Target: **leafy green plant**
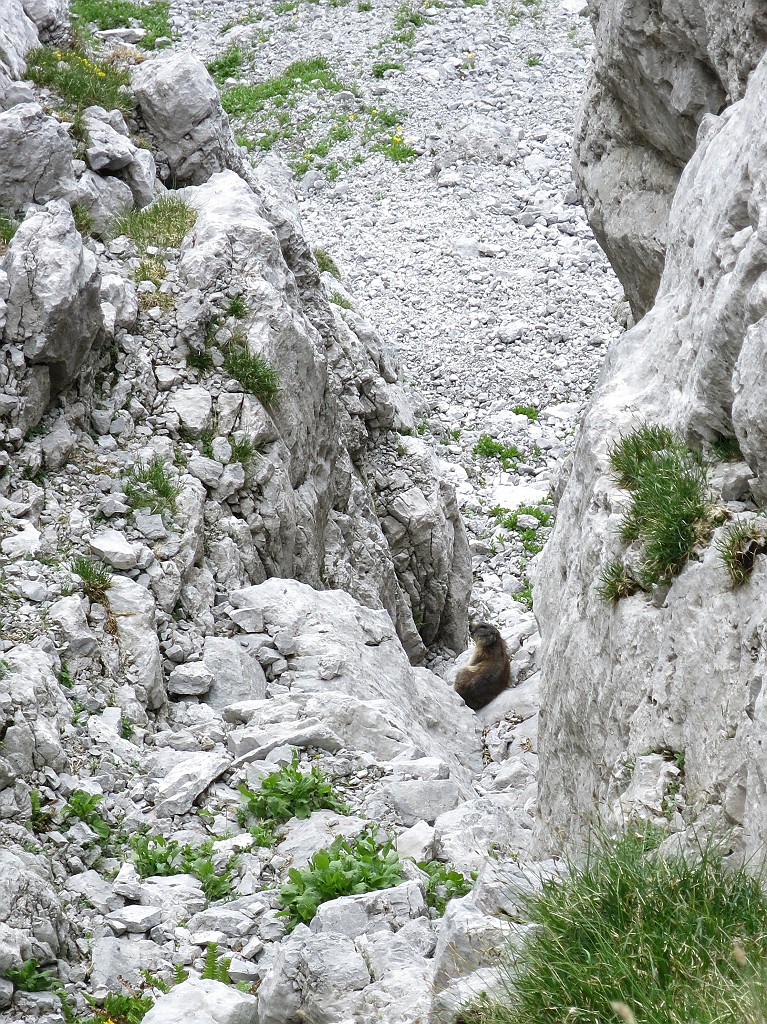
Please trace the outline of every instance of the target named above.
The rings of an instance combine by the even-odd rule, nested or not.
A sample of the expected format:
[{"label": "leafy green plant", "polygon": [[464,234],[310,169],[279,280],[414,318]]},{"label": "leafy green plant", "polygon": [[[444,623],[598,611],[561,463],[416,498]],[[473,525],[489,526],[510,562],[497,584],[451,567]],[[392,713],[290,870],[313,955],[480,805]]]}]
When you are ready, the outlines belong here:
[{"label": "leafy green plant", "polygon": [[109,110],[117,108],[126,113],[130,112],[133,103],[127,90],[130,80],[127,72],[95,57],[81,47],[59,49],[45,46],[30,51],[26,57],[27,67],[26,76],[39,85],[47,86],[77,107],[99,105]]},{"label": "leafy green plant", "polygon": [[493,508],[489,512],[503,528],[517,533],[522,543],[524,550],[530,555],[537,554],[543,547],[545,537],[540,530],[530,526],[522,526],[519,521],[521,516],[528,516],[536,519],[542,528],[548,528],[553,523],[553,513],[547,508],[536,505],[521,505],[517,509],[510,511],[499,506]]},{"label": "leafy green plant", "polygon": [[288,881],[280,889],[279,902],[281,906],[280,915],[286,917],[291,928],[300,923],[309,923],[322,903],[340,896],[353,895],[391,887],[402,881],[402,866],[392,839],[386,839],[382,844],[377,840],[377,826],[369,826],[353,840],[339,836],[330,847],[315,853],[306,868],[290,868]]},{"label": "leafy green plant", "polygon": [[91,601],[105,603],[106,595],[112,584],[112,571],[106,566],[86,556],[78,555],[71,562],[71,571],[81,578],[84,592]]},{"label": "leafy green plant", "polygon": [[227,346],[224,361],[224,367],[227,373],[241,384],[244,389],[254,395],[264,404],[269,404],[275,401],[281,389],[279,373],[265,358],[258,354],[250,354],[245,339],[240,340],[234,336]]},{"label": "leafy green plant", "polygon": [[230,857],[222,869],[217,870],[214,862],[212,841],[208,841],[196,847],[159,836],[140,834],[133,837],[130,843],[133,862],[137,872],[143,878],[157,876],[168,876],[190,872],[200,881],[206,898],[211,902],[231,895],[233,884],[232,877],[238,863],[238,857]]},{"label": "leafy green plant", "polygon": [[98,814],[96,809],[104,797],[98,794],[90,794],[81,790],[75,790],[70,796],[62,812],[65,819],[75,817],[82,821],[102,840],[108,839],[110,834],[110,827],[107,821]]},{"label": "leafy green plant", "polygon": [[308,772],[301,771],[298,753],[294,751],[291,763],[262,778],[259,790],[255,792],[243,784],[236,787],[245,799],[245,812],[250,816],[277,824],[285,822],[294,817],[305,820],[315,810],[330,809],[346,815],[350,810],[333,792],[332,784],[319,767],[314,764]]},{"label": "leafy green plant", "polygon": [[498,460],[504,470],[514,468],[518,462],[523,460],[523,454],[515,444],[506,445],[487,434],[482,434],[473,448],[473,454],[487,459],[494,458]]},{"label": "leafy green plant", "polygon": [[362,13],[371,11],[374,8],[370,0],[359,0],[357,6],[357,10]]},{"label": "leafy green plant", "polygon": [[100,31],[127,26],[135,21],[148,32],[137,45],[146,49],[152,49],[160,37],[170,38],[173,34],[169,19],[169,3],[163,0],[146,3],[129,0],[72,0],[70,7],[71,13],[84,24],[93,23]]},{"label": "leafy green plant", "polygon": [[50,812],[43,809],[39,790],[33,789],[29,792],[31,809],[30,828],[36,835],[46,831],[50,827],[52,816]]},{"label": "leafy green plant", "polygon": [[120,719],[120,735],[122,739],[129,740],[133,737],[135,730],[135,726],[129,717],[123,713]]},{"label": "leafy green plant", "polygon": [[691,1022],[738,1024],[763,1020],[767,1002],[764,963],[767,952],[767,899],[759,880],[742,868],[724,870],[721,850],[711,842],[692,855],[662,856],[647,849],[657,839],[653,833],[633,831],[616,842],[595,839],[582,866],[571,865],[566,877],[544,882],[541,890],[523,897],[530,920],[539,926],[519,954],[505,962],[514,979],[505,997],[475,1003],[462,1010],[462,1020],[485,1024],[560,1024],[564,1020],[589,1024],[621,1018],[627,1023],[635,1018],[646,1024],[685,1024]]},{"label": "leafy green plant", "polygon": [[388,60],[384,60],[373,63],[372,72],[373,77],[379,79],[383,78],[386,71],[391,70],[396,70],[400,71],[404,70],[404,66],[401,62]]},{"label": "leafy green plant", "polygon": [[123,489],[126,499],[133,509],[148,508],[153,514],[160,514],[164,512],[174,513],[176,509],[176,501],[182,490],[181,484],[172,480],[161,457],[157,456],[148,463],[138,460],[130,470],[123,482]]},{"label": "leafy green plant", "polygon": [[207,944],[204,960],[204,965],[200,977],[204,980],[212,980],[221,982],[227,984],[231,984],[232,980],[229,974],[229,968],[231,964],[231,957],[218,956],[218,945],[214,941]]},{"label": "leafy green plant", "polygon": [[531,67],[536,67],[541,65],[542,61],[541,57],[535,55],[531,55],[526,58],[526,64]]},{"label": "leafy green plant", "polygon": [[59,684],[66,689],[71,689],[74,684],[74,681],[72,677],[66,661],[62,658],[60,661],[60,667],[56,674]]},{"label": "leafy green plant", "polygon": [[536,407],[527,405],[516,405],[511,410],[514,414],[526,416],[532,423],[538,420],[539,413]]},{"label": "leafy green plant", "polygon": [[313,254],[317,263],[318,268],[321,273],[329,273],[337,279],[341,281],[341,276],[340,271],[337,265],[330,255],[322,248],[318,248],[313,249]]},{"label": "leafy green plant", "polygon": [[623,597],[631,596],[640,589],[638,584],[622,560],[618,559],[612,562],[600,572],[598,594],[605,602],[612,603]]},{"label": "leafy green plant", "polygon": [[189,230],[193,227],[197,217],[197,212],[178,197],[173,195],[166,195],[156,199],[149,205],[140,210],[127,211],[114,220],[113,235],[127,235],[133,242],[143,256],[150,245],[159,248],[178,248]]},{"label": "leafy green plant", "polygon": [[413,5],[408,3],[404,3],[396,10],[394,20],[395,29],[402,30],[410,26],[420,27],[427,21],[427,17]]},{"label": "leafy green plant", "polygon": [[404,163],[410,162],[417,157],[418,153],[408,142],[406,142],[400,133],[395,133],[390,138],[379,141],[373,147],[374,151],[382,153],[386,158],[395,162]]},{"label": "leafy green plant", "polygon": [[237,44],[228,47],[220,56],[209,62],[206,66],[208,71],[216,82],[223,83],[226,79],[238,76],[241,72],[245,57],[243,52]]},{"label": "leafy green plant", "polygon": [[746,583],[755,567],[757,555],[767,553],[767,532],[764,522],[751,520],[734,524],[727,529],[717,544],[717,549],[730,577],[733,587],[739,587]]},{"label": "leafy green plant", "polygon": [[465,876],[454,866],[437,861],[421,861],[416,864],[428,876],[425,887],[427,905],[435,909],[440,916],[444,914],[448,902],[454,898],[459,898],[468,894],[471,890],[476,876],[472,879]]},{"label": "leafy green plant", "polygon": [[40,969],[40,965],[36,958],[32,957],[25,960],[20,968],[7,967],[4,972],[5,978],[13,984],[16,989],[25,992],[34,992],[51,991],[57,988],[60,983],[58,978],[53,972]]},{"label": "leafy green plant", "polygon": [[154,1000],[150,995],[135,991],[129,992],[111,992],[107,994],[101,1005],[97,1007],[93,998],[86,995],[86,1000],[94,1006],[96,1014],[87,1024],[118,1024],[140,1024],[154,1004]]}]

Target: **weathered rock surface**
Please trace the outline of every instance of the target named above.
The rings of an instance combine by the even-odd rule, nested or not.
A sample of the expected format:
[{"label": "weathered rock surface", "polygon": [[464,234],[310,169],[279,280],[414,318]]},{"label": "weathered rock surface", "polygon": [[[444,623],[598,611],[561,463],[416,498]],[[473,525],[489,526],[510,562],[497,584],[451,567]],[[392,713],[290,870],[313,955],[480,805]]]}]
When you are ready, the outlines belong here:
[{"label": "weathered rock surface", "polygon": [[37,103],[19,103],[0,114],[0,202],[4,209],[14,213],[31,202],[40,203],[69,194],[75,185],[72,169],[72,144],[66,131],[57,119],[47,115]]},{"label": "weathered rock surface", "polygon": [[[554,847],[576,835],[598,808],[606,808],[628,790],[632,773],[625,766],[651,751],[662,756],[656,765],[661,792],[668,774],[662,761],[685,765],[664,809],[680,826],[711,818],[745,830],[748,850],[754,853],[764,841],[767,812],[763,742],[765,704],[763,692],[764,559],[758,555],[750,582],[734,590],[716,546],[719,530],[674,581],[667,594],[637,594],[610,605],[597,595],[599,573],[622,551],[615,527],[626,498],[610,477],[607,447],[643,420],[675,428],[699,448],[723,437],[736,439],[751,470],[751,491],[758,502],[767,494],[763,440],[765,402],[763,360],[767,315],[767,180],[764,160],[767,138],[759,113],[767,101],[767,62],[764,58],[752,75],[744,97],[718,117],[709,114],[702,123],[698,148],[684,170],[670,215],[668,257],[655,307],[609,353],[603,377],[585,418],[554,534],[543,556],[536,609],[542,629],[544,659],[541,722],[541,811],[546,841]],[[645,772],[641,795],[630,794],[630,802],[658,806]],[[720,490],[732,476],[717,466],[711,475]],[[755,508],[742,500],[727,504],[733,514]]]},{"label": "weathered rock surface", "polygon": [[715,0],[704,0],[693,7],[679,0],[663,4],[662,12],[651,12],[644,0],[590,0],[589,7],[596,36],[594,63],[576,129],[574,168],[582,200],[594,233],[607,254],[638,317],[650,308],[657,292],[664,263],[667,218],[681,171],[695,149],[697,131],[705,113],[717,114],[743,96],[748,77],[767,47],[767,14],[758,0],[724,8]]}]

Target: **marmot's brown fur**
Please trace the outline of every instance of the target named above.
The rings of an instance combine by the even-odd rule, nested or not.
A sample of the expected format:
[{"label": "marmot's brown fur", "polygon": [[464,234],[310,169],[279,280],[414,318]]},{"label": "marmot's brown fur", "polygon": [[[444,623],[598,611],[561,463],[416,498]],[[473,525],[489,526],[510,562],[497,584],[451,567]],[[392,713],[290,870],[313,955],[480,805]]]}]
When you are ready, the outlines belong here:
[{"label": "marmot's brown fur", "polygon": [[454,687],[469,707],[476,711],[487,705],[505,689],[510,686],[511,680],[510,662],[504,641],[496,627],[486,622],[478,622],[470,630],[475,646],[469,661],[457,674]]}]

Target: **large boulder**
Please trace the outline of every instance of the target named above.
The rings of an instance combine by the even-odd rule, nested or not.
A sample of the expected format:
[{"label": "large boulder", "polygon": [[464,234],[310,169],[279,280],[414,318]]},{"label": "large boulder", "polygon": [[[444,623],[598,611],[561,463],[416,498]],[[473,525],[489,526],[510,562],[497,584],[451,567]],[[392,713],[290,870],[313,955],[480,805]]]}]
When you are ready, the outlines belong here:
[{"label": "large boulder", "polygon": [[683,0],[666,1],[657,15],[650,14],[646,0],[588,0],[596,38],[594,62],[576,127],[574,168],[581,198],[594,233],[608,256],[638,317],[650,308],[657,292],[664,261],[668,212],[682,168],[695,150],[697,129],[706,112],[718,114],[724,106],[742,97],[748,77],[767,46],[767,12],[760,0],[722,6],[717,0],[701,0],[693,6]]},{"label": "large boulder", "polygon": [[3,18],[0,22],[0,76],[4,74],[11,78],[21,77],[27,67],[24,58],[29,50],[38,45],[39,42],[35,24],[25,12],[22,0],[4,0]]},{"label": "large boulder", "polygon": [[76,377],[103,326],[100,295],[100,276],[95,256],[84,246],[68,204],[62,200],[52,200],[41,209],[29,214],[13,237],[4,261],[4,268],[8,278],[7,316],[3,340],[22,349],[27,364],[45,366],[49,379],[51,393],[57,394]]},{"label": "large boulder", "polygon": [[230,128],[228,118],[221,105],[217,88],[202,62],[186,50],[161,56],[138,65],[132,75],[133,91],[146,125],[167,160],[170,175],[175,185],[200,184],[208,180],[211,175],[228,167],[241,167],[242,160]]},{"label": "large boulder", "polygon": [[72,143],[65,129],[57,119],[47,115],[36,102],[17,103],[0,114],[0,207],[9,212],[18,211],[29,203],[44,203],[51,199],[69,195],[75,186],[72,168]]},{"label": "large boulder", "polygon": [[[701,125],[699,146],[684,170],[670,215],[668,256],[655,307],[609,351],[603,376],[583,420],[571,474],[559,508],[557,524],[542,559],[535,602],[543,643],[540,800],[545,843],[555,848],[578,834],[593,818],[595,809],[621,803],[639,755],[662,754],[657,767],[661,784],[667,775],[663,760],[683,764],[683,775],[666,795],[665,813],[674,813],[674,792],[686,794],[685,821],[700,815],[745,828],[750,850],[761,849],[767,834],[767,768],[763,738],[767,710],[762,684],[767,663],[763,630],[767,605],[764,560],[758,555],[750,582],[734,590],[718,550],[719,530],[664,592],[639,593],[610,604],[599,595],[599,575],[623,551],[616,528],[627,497],[611,476],[607,449],[644,420],[674,428],[699,448],[723,437],[737,440],[748,464],[733,474],[721,465],[714,473],[719,500],[748,497],[749,486],[760,502],[767,494],[767,470],[763,442],[767,402],[763,356],[767,332],[767,134],[762,113],[767,103],[767,58],[752,73],[745,97],[717,117],[709,114]],[[729,477],[741,480],[740,490],[722,487]]]}]

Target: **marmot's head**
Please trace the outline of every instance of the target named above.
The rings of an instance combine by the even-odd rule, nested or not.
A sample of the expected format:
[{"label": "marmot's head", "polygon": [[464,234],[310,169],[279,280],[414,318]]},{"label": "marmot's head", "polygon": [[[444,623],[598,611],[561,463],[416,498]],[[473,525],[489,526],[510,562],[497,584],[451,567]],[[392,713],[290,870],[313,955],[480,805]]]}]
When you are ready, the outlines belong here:
[{"label": "marmot's head", "polygon": [[500,634],[496,627],[489,623],[485,622],[476,622],[470,628],[470,634],[476,645],[482,647],[489,647],[501,640]]}]

